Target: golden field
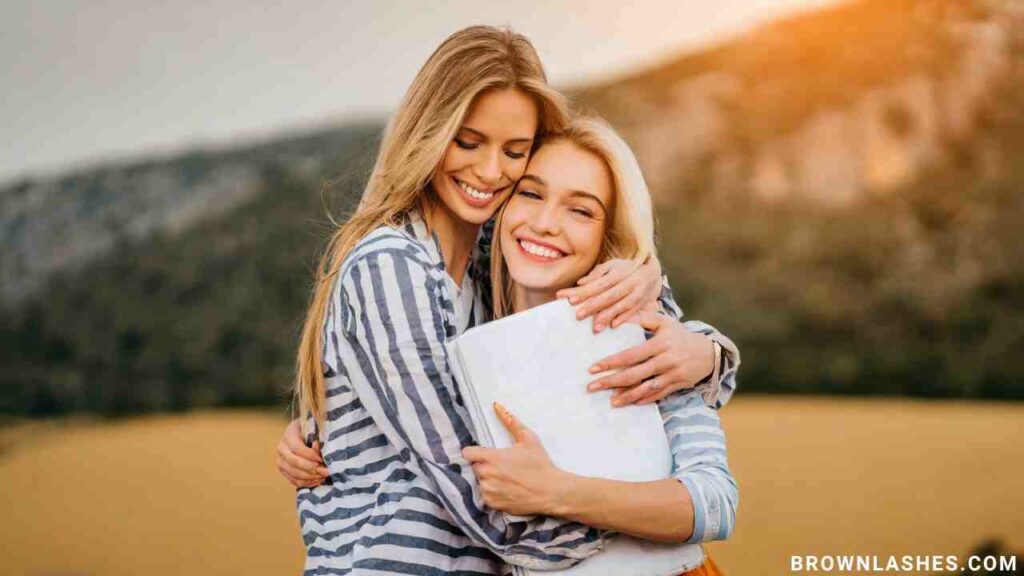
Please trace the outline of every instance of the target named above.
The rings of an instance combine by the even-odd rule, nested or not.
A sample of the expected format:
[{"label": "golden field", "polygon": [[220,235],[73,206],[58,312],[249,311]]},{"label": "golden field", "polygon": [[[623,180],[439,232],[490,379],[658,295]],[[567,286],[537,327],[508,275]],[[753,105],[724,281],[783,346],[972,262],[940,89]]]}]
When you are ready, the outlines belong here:
[{"label": "golden field", "polygon": [[[965,554],[985,538],[998,537],[1016,551],[1024,548],[1024,404],[1009,404],[761,397],[738,396],[722,414],[729,437],[730,461],[741,488],[738,530],[731,541],[710,546],[726,573],[755,576],[788,574],[789,554]],[[277,413],[254,411],[216,411],[103,422],[74,420],[20,424],[0,429],[0,548],[4,575],[229,574],[272,575],[301,573],[303,553],[290,487],[276,474],[272,453],[286,420]]]}]

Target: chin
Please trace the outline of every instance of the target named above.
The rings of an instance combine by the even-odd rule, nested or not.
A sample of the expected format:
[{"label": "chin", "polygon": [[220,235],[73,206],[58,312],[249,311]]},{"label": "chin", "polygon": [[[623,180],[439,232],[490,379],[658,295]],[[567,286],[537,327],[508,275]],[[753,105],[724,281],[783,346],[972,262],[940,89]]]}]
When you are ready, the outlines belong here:
[{"label": "chin", "polygon": [[472,224],[479,225],[483,224],[493,217],[496,211],[497,205],[493,208],[475,208],[462,203],[444,202],[450,211],[456,215],[461,220]]}]

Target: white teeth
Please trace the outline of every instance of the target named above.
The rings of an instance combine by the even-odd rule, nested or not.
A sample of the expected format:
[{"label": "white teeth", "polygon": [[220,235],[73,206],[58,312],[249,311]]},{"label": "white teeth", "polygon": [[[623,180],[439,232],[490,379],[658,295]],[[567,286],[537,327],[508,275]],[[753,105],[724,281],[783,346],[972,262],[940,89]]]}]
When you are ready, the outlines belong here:
[{"label": "white teeth", "polygon": [[494,196],[494,192],[486,193],[481,192],[472,187],[465,183],[457,180],[460,187],[470,196],[476,199],[483,200],[488,200]]},{"label": "white teeth", "polygon": [[529,253],[549,258],[558,258],[562,256],[562,253],[557,251],[546,248],[525,240],[520,240],[520,245]]}]

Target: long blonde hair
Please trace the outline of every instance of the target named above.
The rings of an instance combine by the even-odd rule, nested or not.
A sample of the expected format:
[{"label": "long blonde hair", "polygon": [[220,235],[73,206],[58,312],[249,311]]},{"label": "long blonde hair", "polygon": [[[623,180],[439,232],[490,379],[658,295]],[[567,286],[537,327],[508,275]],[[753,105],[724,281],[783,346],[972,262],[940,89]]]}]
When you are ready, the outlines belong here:
[{"label": "long blonde hair", "polygon": [[313,415],[322,426],[325,410],[325,382],[323,372],[323,326],[334,279],[347,255],[363,237],[380,225],[398,226],[408,212],[418,210],[428,217],[434,199],[427,186],[475,98],[486,90],[515,88],[533,98],[537,105],[539,118],[537,142],[548,132],[561,130],[568,121],[568,106],[565,97],[548,85],[543,67],[533,46],[527,38],[508,29],[485,26],[472,26],[452,34],[438,47],[419,71],[385,130],[375,164],[357,208],[346,223],[335,230],[320,260],[297,355],[295,397],[305,436],[308,415]]},{"label": "long blonde hair", "polygon": [[[613,180],[614,208],[611,222],[605,231],[597,263],[616,258],[631,259],[639,266],[655,253],[654,221],[650,194],[635,156],[626,142],[603,120],[593,117],[577,117],[562,131],[549,134],[541,143],[541,147],[558,142],[567,142],[600,158],[608,168]],[[496,222],[491,258],[492,293],[494,314],[497,319],[512,313],[512,282],[500,246],[500,234],[506,205],[499,213]]]}]

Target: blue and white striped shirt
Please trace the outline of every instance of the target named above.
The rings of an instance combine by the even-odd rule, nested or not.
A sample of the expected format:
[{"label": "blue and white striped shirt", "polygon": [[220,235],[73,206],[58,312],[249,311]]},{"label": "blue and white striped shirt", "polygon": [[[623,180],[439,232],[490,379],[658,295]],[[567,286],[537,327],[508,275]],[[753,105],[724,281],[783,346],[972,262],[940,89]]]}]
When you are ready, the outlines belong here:
[{"label": "blue and white striped shirt", "polygon": [[[305,574],[506,574],[507,563],[544,569],[567,567],[602,549],[601,531],[567,520],[542,516],[510,522],[504,514],[484,506],[471,466],[461,457],[462,448],[476,443],[471,423],[449,367],[442,342],[489,317],[480,293],[480,275],[472,267],[460,290],[446,272],[438,244],[418,217],[413,214],[403,228],[380,227],[362,240],[347,257],[337,277],[324,328],[327,415],[323,428],[316,430],[330,477],[322,486],[298,490],[297,507],[307,553]],[[692,542],[721,538],[731,530],[736,489],[725,463],[724,435],[714,433],[718,415],[691,394],[677,394],[660,405],[677,465],[673,473],[690,491],[698,517]],[[722,383],[723,393],[734,386],[734,369]],[[687,427],[699,428],[699,436],[686,433]]]},{"label": "blue and white striped shirt", "polygon": [[687,542],[692,543],[728,539],[734,529],[738,504],[738,487],[727,465],[726,441],[717,410],[706,405],[702,396],[696,391],[669,395],[658,403],[673,460],[672,477],[682,482],[689,492],[694,509],[694,527],[692,535]]}]

